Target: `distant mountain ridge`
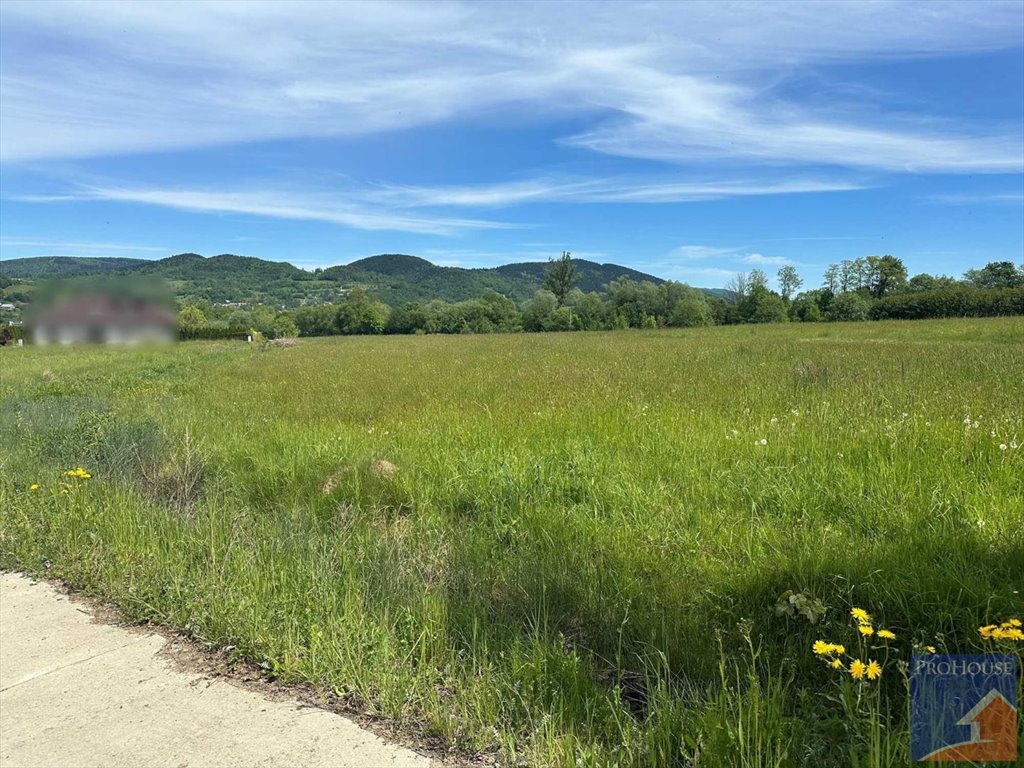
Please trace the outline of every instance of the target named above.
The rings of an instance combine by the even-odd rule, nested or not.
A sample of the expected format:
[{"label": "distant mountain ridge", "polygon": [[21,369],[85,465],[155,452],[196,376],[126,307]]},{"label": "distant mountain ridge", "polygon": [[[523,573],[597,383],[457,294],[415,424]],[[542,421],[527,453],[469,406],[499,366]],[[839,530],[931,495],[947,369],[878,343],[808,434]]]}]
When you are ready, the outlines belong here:
[{"label": "distant mountain ridge", "polygon": [[[490,288],[519,302],[529,299],[542,285],[548,262],[520,262],[492,268],[442,267],[419,257],[403,254],[381,254],[310,272],[289,264],[227,253],[207,258],[195,253],[184,253],[157,260],[104,257],[35,257],[0,261],[0,275],[21,279],[84,278],[107,275],[143,275],[167,278],[179,297],[221,302],[231,301],[296,306],[304,303],[337,300],[349,289],[359,287],[378,295],[385,302],[396,307],[408,301],[438,299],[458,301],[476,297]],[[579,275],[576,286],[585,292],[601,290],[608,282],[623,276],[637,281],[666,282],[661,278],[619,265],[574,259]]]}]

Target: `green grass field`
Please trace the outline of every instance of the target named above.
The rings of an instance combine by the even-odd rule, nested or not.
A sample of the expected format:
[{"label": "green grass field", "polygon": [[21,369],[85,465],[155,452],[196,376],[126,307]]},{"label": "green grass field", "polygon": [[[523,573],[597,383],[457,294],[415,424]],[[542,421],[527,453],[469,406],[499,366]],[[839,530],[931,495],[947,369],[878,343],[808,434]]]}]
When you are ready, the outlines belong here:
[{"label": "green grass field", "polygon": [[[169,624],[266,666],[273,676],[327,688],[415,733],[513,765],[891,765],[907,760],[905,662],[915,644],[957,653],[992,649],[976,628],[1022,614],[1024,582],[1024,318],[856,324],[741,326],[673,331],[435,337],[353,337],[303,340],[291,349],[199,342],[143,352],[100,348],[8,348],[0,352],[0,566],[59,578],[118,603],[132,618]],[[857,682],[811,654],[815,639],[845,642],[852,656],[884,663],[880,680]],[[790,589],[827,608],[819,623],[775,612],[776,600]],[[896,640],[858,640],[848,612],[864,607]],[[89,480],[63,474],[82,465]]]}]

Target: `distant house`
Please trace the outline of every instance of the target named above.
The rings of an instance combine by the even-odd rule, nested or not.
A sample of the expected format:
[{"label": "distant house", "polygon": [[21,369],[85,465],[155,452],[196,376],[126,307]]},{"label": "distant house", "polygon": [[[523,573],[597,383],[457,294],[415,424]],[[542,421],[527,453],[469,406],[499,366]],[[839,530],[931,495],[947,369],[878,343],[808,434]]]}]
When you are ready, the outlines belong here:
[{"label": "distant house", "polygon": [[162,307],[140,299],[95,294],[82,296],[53,306],[38,315],[31,326],[35,344],[43,345],[52,343],[65,344],[88,342],[118,344],[133,344],[143,342],[169,342],[174,339],[176,318],[173,313]]},{"label": "distant house", "polygon": [[16,306],[12,303],[8,303],[4,302],[0,304],[0,311],[16,311]]}]

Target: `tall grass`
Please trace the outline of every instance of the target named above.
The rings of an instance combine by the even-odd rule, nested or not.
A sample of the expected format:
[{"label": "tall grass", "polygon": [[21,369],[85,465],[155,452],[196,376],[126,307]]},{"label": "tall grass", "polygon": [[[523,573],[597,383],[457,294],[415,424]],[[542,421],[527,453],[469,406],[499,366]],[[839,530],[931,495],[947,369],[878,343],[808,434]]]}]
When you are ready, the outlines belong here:
[{"label": "tall grass", "polygon": [[[1024,607],[1024,320],[1000,319],[541,335],[311,339],[291,348],[258,351],[241,344],[196,342],[159,350],[19,349],[0,351],[0,566],[58,577],[117,602],[130,616],[173,625],[265,665],[269,674],[334,690],[360,706],[468,752],[492,752],[506,764],[822,766],[906,761],[905,684],[894,659],[916,641],[963,653],[981,649],[975,628]],[[809,653],[812,641],[844,629],[851,604],[866,604],[898,634],[898,651],[871,692],[880,702],[858,723],[829,671]],[[786,590],[805,591],[829,608],[819,624],[774,613],[775,600]],[[81,464],[94,476],[77,482],[61,473]]]}]

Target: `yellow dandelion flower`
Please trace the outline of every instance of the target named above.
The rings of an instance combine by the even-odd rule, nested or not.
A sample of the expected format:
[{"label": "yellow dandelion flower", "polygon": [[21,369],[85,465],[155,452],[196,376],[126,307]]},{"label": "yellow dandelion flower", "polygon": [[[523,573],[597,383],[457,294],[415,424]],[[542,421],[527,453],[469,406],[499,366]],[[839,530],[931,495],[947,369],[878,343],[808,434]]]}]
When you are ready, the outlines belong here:
[{"label": "yellow dandelion flower", "polygon": [[998,628],[992,631],[991,636],[992,639],[1008,640],[1024,640],[1024,631],[1016,628]]},{"label": "yellow dandelion flower", "polygon": [[926,646],[925,649],[929,654],[934,654],[937,652],[935,647],[933,646]]},{"label": "yellow dandelion flower", "polygon": [[867,669],[866,665],[859,659],[855,659],[850,665],[849,672],[852,678],[859,680],[863,678]]},{"label": "yellow dandelion flower", "polygon": [[865,636],[870,636],[874,634],[875,630],[869,625],[865,624],[861,624],[858,629],[861,634]]},{"label": "yellow dandelion flower", "polygon": [[822,640],[816,640],[812,647],[813,652],[817,655],[825,655],[830,653],[831,645]]},{"label": "yellow dandelion flower", "polygon": [[832,646],[834,653],[842,655],[846,653],[846,649],[844,645],[840,644],[836,644]]},{"label": "yellow dandelion flower", "polygon": [[35,491],[39,490],[40,486],[38,483],[32,483],[29,487],[29,491]]},{"label": "yellow dandelion flower", "polygon": [[832,669],[842,669],[843,665],[842,661],[838,658],[834,658],[831,662],[830,665]]},{"label": "yellow dandelion flower", "polygon": [[871,618],[867,611],[861,608],[851,608],[850,615],[859,623],[870,623]]},{"label": "yellow dandelion flower", "polygon": [[1015,618],[1007,621],[1002,624],[1004,628],[1008,627],[1012,627],[1021,628],[1022,624],[1021,620]]},{"label": "yellow dandelion flower", "polygon": [[877,633],[878,637],[883,639],[890,640],[896,639],[896,635],[892,632],[886,629],[880,629]]},{"label": "yellow dandelion flower", "polygon": [[987,625],[979,628],[978,630],[980,634],[983,638],[990,638],[994,630],[998,628],[996,625]]},{"label": "yellow dandelion flower", "polygon": [[869,680],[874,680],[880,677],[882,670],[880,665],[872,659],[867,666],[866,673]]}]

